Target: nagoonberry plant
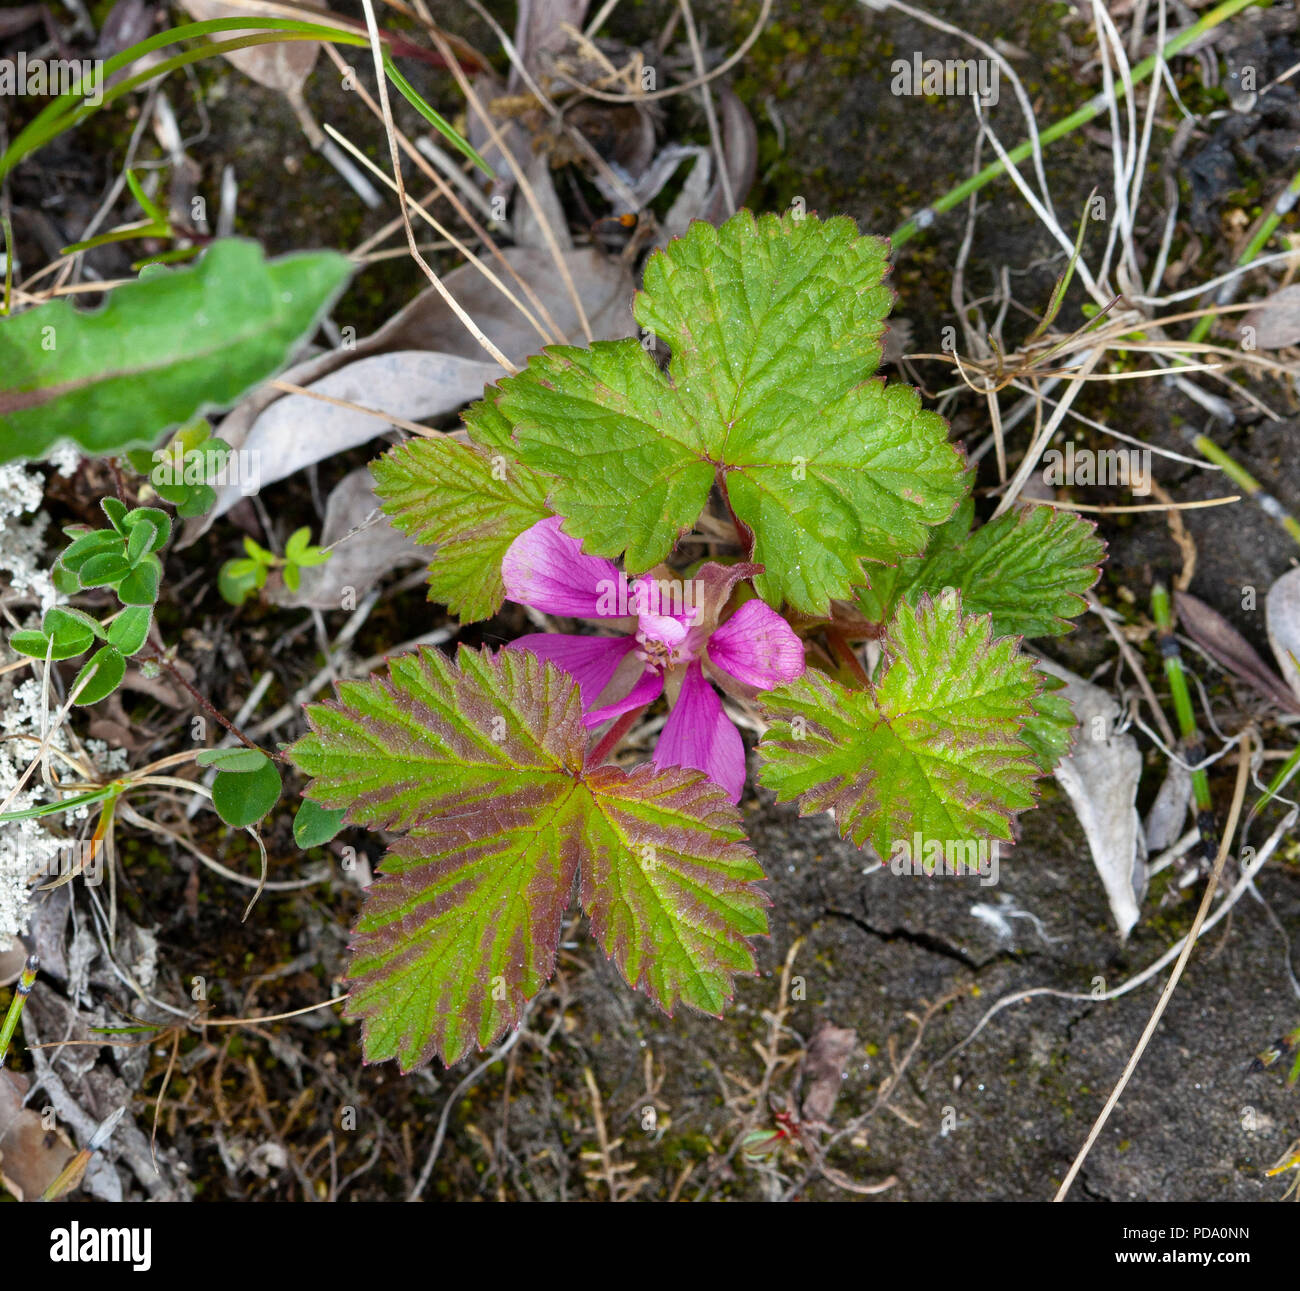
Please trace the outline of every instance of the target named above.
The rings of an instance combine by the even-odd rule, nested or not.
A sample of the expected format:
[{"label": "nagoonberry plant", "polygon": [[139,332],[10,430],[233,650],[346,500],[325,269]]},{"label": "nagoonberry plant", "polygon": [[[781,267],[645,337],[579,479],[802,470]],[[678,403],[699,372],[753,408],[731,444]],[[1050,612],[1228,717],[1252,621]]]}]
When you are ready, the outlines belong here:
[{"label": "nagoonberry plant", "polygon": [[[462,648],[454,661],[433,648],[392,660],[385,676],[340,684],[336,701],[309,707],[310,732],[286,753],[310,778],[308,798],[353,824],[398,832],[355,930],[349,1011],[363,1020],[367,1058],[453,1062],[511,1027],[551,974],[574,882],[596,938],[630,982],[661,1005],[721,1012],[736,974],[755,970],[749,938],[767,931],[761,870],[742,833],[744,747],[713,686],[768,726],[757,747],[758,781],[805,813],[833,810],[840,833],[887,855],[897,840],[1004,839],[1070,741],[1071,712],[1018,639],[1067,631],[1104,554],[1090,522],[1032,505],[975,528],[970,476],[940,417],[923,409],[916,390],[875,378],[889,303],[885,242],[860,235],[850,220],[740,215],[718,229],[701,223],[650,259],[634,309],[642,338],[546,350],[465,413],[469,439],[413,438],[373,464],[378,494],[394,524],[431,547],[430,594],[466,622],[490,618],[507,598],[551,615],[606,624],[617,634],[529,633],[501,651]],[[651,761],[629,767],[609,759],[637,718],[662,697],[669,711]]]}]

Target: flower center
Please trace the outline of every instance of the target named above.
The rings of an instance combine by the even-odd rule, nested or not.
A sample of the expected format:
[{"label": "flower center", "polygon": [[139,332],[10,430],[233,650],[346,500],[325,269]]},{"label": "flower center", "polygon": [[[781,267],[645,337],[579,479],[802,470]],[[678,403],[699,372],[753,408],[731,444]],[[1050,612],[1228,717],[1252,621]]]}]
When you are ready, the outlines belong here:
[{"label": "flower center", "polygon": [[663,671],[688,663],[697,657],[701,633],[689,625],[696,615],[692,608],[683,615],[664,615],[646,612],[639,613],[635,637],[639,647],[637,655],[644,662]]}]

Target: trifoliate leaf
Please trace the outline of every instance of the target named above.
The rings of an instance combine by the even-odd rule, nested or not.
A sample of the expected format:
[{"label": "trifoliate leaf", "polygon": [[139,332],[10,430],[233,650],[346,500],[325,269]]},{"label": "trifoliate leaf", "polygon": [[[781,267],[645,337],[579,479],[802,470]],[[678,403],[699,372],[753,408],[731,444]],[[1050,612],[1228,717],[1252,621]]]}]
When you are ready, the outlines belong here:
[{"label": "trifoliate leaf", "polygon": [[405,1070],[439,1055],[449,1064],[518,1023],[525,1003],[550,977],[575,874],[582,869],[582,894],[598,937],[630,979],[667,1010],[678,1001],[715,1013],[729,993],[732,974],[754,969],[747,937],[765,932],[764,900],[752,883],[763,876],[741,839],[738,812],[720,789],[693,770],[586,766],[587,737],[578,690],[572,678],[528,652],[461,650],[456,663],[434,649],[392,660],[387,677],[339,684],[337,702],[307,708],[311,732],[286,753],[312,780],[305,792],[325,808],[347,808],[346,822],[409,832],[391,848],[356,926],[348,1013],[364,1020],[364,1049],[370,1062],[396,1057]]},{"label": "trifoliate leaf", "polygon": [[947,586],[961,590],[966,612],[992,614],[994,635],[1055,636],[1073,629],[1070,621],[1085,609],[1083,595],[1096,581],[1106,549],[1090,520],[1042,504],[1018,508],[968,533],[974,507],[968,503],[946,524],[936,529],[923,557],[906,561],[883,577],[873,575],[873,588],[859,595],[859,607],[876,622],[886,619],[900,600],[915,605],[922,592],[937,596]]},{"label": "trifoliate leaf", "polygon": [[163,566],[157,556],[151,553],[143,556],[139,563],[116,584],[117,597],[125,606],[152,606],[157,600]]},{"label": "trifoliate leaf", "polygon": [[444,604],[464,623],[488,618],[499,609],[506,595],[500,569],[505,552],[517,536],[551,513],[545,503],[545,482],[515,459],[509,425],[492,404],[483,401],[464,415],[476,444],[467,446],[449,438],[415,438],[393,449],[371,465],[376,493],[394,525],[418,542],[437,547],[429,566],[429,598]]},{"label": "trifoliate leaf", "polygon": [[639,341],[598,342],[587,351],[559,346],[533,358],[524,372],[500,382],[499,408],[514,426],[519,455],[526,464],[553,477],[547,500],[590,555],[625,556],[629,572],[643,572],[666,557],[679,537],[695,523],[715,482],[723,485],[735,515],[754,533],[753,560],[766,567],[754,584],[766,600],[817,615],[868,579],[873,561],[892,565],[924,548],[929,527],[948,519],[963,491],[960,456],[948,444],[944,420],[922,409],[914,389],[872,380],[891,294],[883,287],[885,244],[858,236],[851,220],[740,215],[717,229],[701,222],[650,260],[635,315],[673,351],[666,376]]},{"label": "trifoliate leaf", "polygon": [[1011,815],[1034,804],[1033,783],[1041,771],[1022,732],[1034,713],[1041,676],[1013,639],[991,639],[989,617],[964,617],[959,595],[951,590],[935,601],[923,596],[917,608],[902,605],[888,625],[878,679],[869,689],[849,690],[816,670],[762,697],[775,721],[758,748],[763,762],[760,779],[783,802],[798,798],[802,815],[833,809],[840,832],[860,845],[869,840],[882,858],[919,832],[925,840],[958,841],[1011,838]]},{"label": "trifoliate leaf", "polygon": [[279,772],[269,758],[263,758],[263,765],[252,771],[219,770],[212,784],[212,804],[219,816],[228,826],[242,828],[252,825],[266,816],[279,798],[282,786]]}]

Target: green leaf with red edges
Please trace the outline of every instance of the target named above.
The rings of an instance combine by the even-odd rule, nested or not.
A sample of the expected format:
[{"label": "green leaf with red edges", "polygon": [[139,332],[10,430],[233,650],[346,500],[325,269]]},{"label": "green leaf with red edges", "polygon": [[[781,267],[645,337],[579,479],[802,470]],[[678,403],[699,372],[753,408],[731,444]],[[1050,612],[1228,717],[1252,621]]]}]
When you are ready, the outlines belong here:
[{"label": "green leaf with red edges", "polygon": [[902,606],[888,625],[878,677],[868,689],[850,690],[814,670],[762,697],[773,722],[759,747],[762,783],[775,791],[779,802],[798,800],[802,815],[833,809],[840,832],[861,846],[869,840],[882,858],[918,833],[927,841],[957,842],[985,838],[1010,839],[1012,816],[1034,804],[1034,780],[1044,771],[1023,732],[1039,711],[1041,676],[1013,639],[992,639],[989,616],[965,617],[958,592],[950,590],[934,601],[923,596],[918,607]]},{"label": "green leaf with red edges", "polygon": [[500,382],[499,409],[513,425],[519,455],[526,464],[550,476],[548,501],[589,554],[624,558],[630,573],[644,572],[667,556],[679,537],[695,524],[715,483],[723,486],[734,514],[754,533],[752,559],[766,568],[754,584],[766,601],[816,615],[869,579],[871,566],[893,564],[924,549],[929,528],[949,518],[964,490],[960,456],[949,444],[943,418],[924,410],[913,388],[872,379],[892,294],[883,286],[887,248],[881,239],[859,237],[852,221],[740,213],[718,229],[701,222],[650,259],[635,310],[639,322],[672,350],[667,375],[637,340],[596,343],[588,349],[554,347],[531,359],[525,371]]},{"label": "green leaf with red edges", "polygon": [[514,538],[551,513],[545,502],[545,481],[515,459],[515,446],[509,442],[509,426],[492,404],[483,401],[467,411],[464,418],[476,443],[467,445],[447,437],[412,439],[386,453],[371,466],[381,504],[395,526],[420,543],[436,547],[429,566],[429,599],[443,603],[464,623],[488,618],[500,608],[505,594],[500,562]]},{"label": "green leaf with red edges", "polygon": [[288,758],[312,779],[305,794],[326,808],[346,808],[345,823],[408,832],[392,846],[362,911],[353,946],[349,1016],[362,1018],[367,1060],[397,1059],[404,1070],[437,1056],[452,1064],[476,1045],[484,1048],[519,1021],[525,1004],[550,977],[576,873],[598,939],[631,981],[667,1010],[678,1001],[715,1013],[730,993],[732,974],[755,969],[747,938],[766,932],[765,900],[753,883],[763,876],[743,840],[738,813],[723,791],[695,771],[585,765],[588,738],[576,685],[570,677],[526,652],[461,650],[456,661],[428,649],[390,661],[389,676],[339,684],[337,701],[308,708],[311,733],[287,750]]}]

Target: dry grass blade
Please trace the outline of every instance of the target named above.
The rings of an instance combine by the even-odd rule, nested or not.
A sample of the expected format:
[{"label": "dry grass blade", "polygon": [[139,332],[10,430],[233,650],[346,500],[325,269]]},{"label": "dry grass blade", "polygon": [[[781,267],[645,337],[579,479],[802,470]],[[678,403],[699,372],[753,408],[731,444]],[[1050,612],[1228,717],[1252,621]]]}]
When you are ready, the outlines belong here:
[{"label": "dry grass blade", "polygon": [[1251,732],[1247,730],[1242,734],[1236,784],[1227,822],[1212,871],[1206,885],[1203,897],[1178,959],[1145,1029],[1122,1074],[1065,1177],[1053,1200],[1064,1200],[1085,1160],[1127,1085],[1155,1031],[1183,972],[1210,909],[1237,826],[1250,773]]}]

